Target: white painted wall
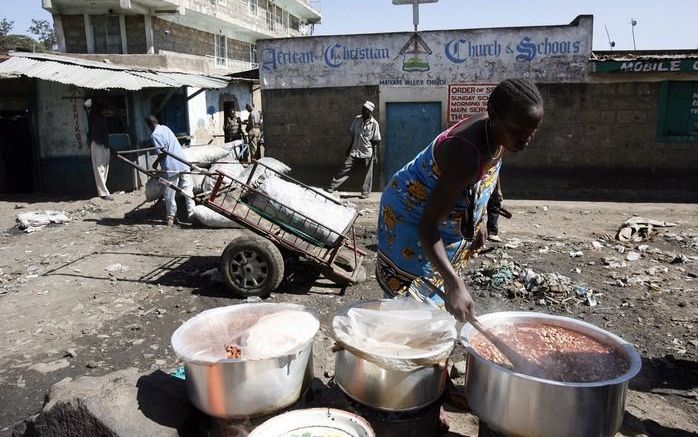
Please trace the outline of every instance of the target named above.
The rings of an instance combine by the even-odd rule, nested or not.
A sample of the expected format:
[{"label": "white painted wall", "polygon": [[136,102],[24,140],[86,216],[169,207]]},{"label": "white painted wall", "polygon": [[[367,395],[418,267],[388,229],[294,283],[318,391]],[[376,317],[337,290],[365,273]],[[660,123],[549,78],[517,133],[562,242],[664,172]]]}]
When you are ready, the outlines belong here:
[{"label": "white painted wall", "polygon": [[587,67],[592,45],[593,17],[581,16],[570,25],[438,31],[360,35],[329,36],[267,40],[259,40],[258,45],[261,87],[267,89],[376,85],[403,86],[412,88],[445,86],[450,83],[496,83],[508,77],[529,77],[537,82],[583,82],[587,75]]},{"label": "white painted wall", "polygon": [[40,145],[40,158],[79,156],[89,156],[90,150],[87,141],[87,119],[83,105],[82,92],[77,90],[75,103],[78,116],[78,123],[81,136],[81,147],[76,138],[73,108],[73,100],[63,98],[72,96],[70,87],[61,83],[38,80],[37,85],[38,98],[36,104]]}]

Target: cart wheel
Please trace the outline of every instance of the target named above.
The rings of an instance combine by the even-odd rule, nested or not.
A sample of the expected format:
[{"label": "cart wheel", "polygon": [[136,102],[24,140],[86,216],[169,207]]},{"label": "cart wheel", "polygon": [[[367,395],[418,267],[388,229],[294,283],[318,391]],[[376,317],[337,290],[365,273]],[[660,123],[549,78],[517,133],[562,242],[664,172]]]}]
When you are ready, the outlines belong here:
[{"label": "cart wheel", "polygon": [[353,276],[352,280],[347,279],[339,275],[329,267],[323,267],[322,272],[325,277],[336,284],[341,285],[355,285],[364,282],[367,278],[367,273],[364,266],[360,265],[358,269],[355,269],[353,259],[350,259],[340,254],[335,260],[335,264],[339,269],[343,270],[345,274]]},{"label": "cart wheel", "polygon": [[235,238],[226,246],[221,258],[221,269],[227,285],[237,297],[259,296],[264,297],[279,286],[283,278],[284,268],[284,261],[278,248],[268,239],[256,236],[247,235]]}]

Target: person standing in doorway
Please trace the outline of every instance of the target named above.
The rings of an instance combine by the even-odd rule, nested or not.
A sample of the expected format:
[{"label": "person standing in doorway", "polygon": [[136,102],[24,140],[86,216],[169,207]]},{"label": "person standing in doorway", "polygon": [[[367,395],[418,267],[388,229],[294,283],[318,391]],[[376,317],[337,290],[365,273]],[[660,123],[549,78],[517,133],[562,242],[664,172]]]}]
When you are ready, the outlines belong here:
[{"label": "person standing in doorway", "polygon": [[110,159],[110,150],[108,147],[108,131],[107,122],[102,112],[103,108],[100,102],[95,99],[88,98],[84,103],[85,109],[87,111],[88,127],[87,141],[90,146],[92,165],[96,187],[99,196],[103,199],[112,201],[113,199],[106,185],[108,175]]},{"label": "person standing in doorway", "polygon": [[227,143],[243,139],[242,138],[242,123],[240,118],[237,112],[233,111],[226,114],[224,124],[224,139],[226,143]]},{"label": "person standing in doorway", "polygon": [[[161,177],[167,180],[185,192],[185,197],[188,221],[191,222],[193,215],[195,204],[193,198],[193,184],[191,175],[187,173],[190,167],[183,162],[169,155],[167,153],[183,158],[184,154],[180,144],[173,132],[166,126],[160,125],[157,119],[154,115],[149,115],[146,119],[146,124],[152,132],[151,137],[153,145],[157,150],[158,156],[153,165],[153,169],[160,168]],[[176,191],[172,187],[167,187],[165,191],[166,221],[167,226],[173,226],[177,214],[176,195]]]},{"label": "person standing in doorway", "polygon": [[327,191],[331,193],[337,190],[349,177],[354,166],[363,166],[366,172],[363,183],[360,198],[364,199],[367,198],[372,189],[373,164],[378,160],[381,137],[379,124],[372,115],[375,106],[371,101],[367,101],[362,105],[361,115],[356,116],[350,127],[351,141],[346,153],[346,157],[343,167],[334,177]]},{"label": "person standing in doorway", "polygon": [[[263,157],[263,152],[259,148],[262,135],[261,126],[261,113],[253,107],[250,103],[246,104],[246,108],[249,113],[246,130],[248,135],[249,151],[249,160],[255,159]],[[258,152],[262,152],[262,156],[258,156]]]}]

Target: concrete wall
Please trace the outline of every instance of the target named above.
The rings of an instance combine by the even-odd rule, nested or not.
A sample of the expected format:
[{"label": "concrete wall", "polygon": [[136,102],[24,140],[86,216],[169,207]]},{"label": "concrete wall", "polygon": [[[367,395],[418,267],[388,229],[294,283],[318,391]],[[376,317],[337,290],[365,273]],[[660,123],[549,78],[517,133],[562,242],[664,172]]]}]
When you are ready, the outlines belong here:
[{"label": "concrete wall", "polygon": [[[215,144],[222,144],[224,140],[223,135],[224,116],[223,111],[225,102],[230,101],[236,102],[236,111],[244,109],[246,104],[252,101],[251,86],[246,83],[237,83],[220,90],[207,90],[190,99],[188,103],[188,109],[190,132],[192,136],[192,144],[207,144],[211,141]],[[187,96],[191,96],[199,89],[189,88]]]},{"label": "concrete wall", "polygon": [[[366,99],[378,104],[379,98],[378,86],[361,87],[323,88],[279,90],[266,90],[262,92],[262,105],[264,112],[264,131],[266,151],[268,155],[278,158],[289,165],[292,169],[291,175],[306,183],[323,187],[327,187],[333,175],[340,169],[345,157],[345,153],[351,139],[349,129],[353,118],[361,112],[361,105]],[[348,190],[359,190],[362,182],[361,177],[353,177],[341,188]],[[382,188],[378,182],[378,169],[374,169],[374,186],[377,190]],[[374,117],[380,120],[381,110],[379,106],[374,112]]]},{"label": "concrete wall", "polygon": [[546,84],[540,86],[546,102],[546,113],[544,123],[537,136],[525,152],[505,160],[502,179],[505,197],[632,200],[637,201],[698,201],[698,161],[697,144],[661,143],[656,142],[660,82],[619,82],[614,83],[566,84]]},{"label": "concrete wall", "polygon": [[[515,198],[586,199],[648,201],[698,201],[698,161],[697,144],[657,143],[656,138],[660,82],[620,82],[615,83],[561,84],[540,84],[546,103],[546,116],[541,129],[525,152],[505,159],[502,174],[504,197]],[[351,118],[360,111],[361,102],[369,98],[377,104],[375,117],[380,121],[383,138],[387,135],[385,121],[382,116],[386,102],[425,101],[441,101],[445,109],[447,94],[445,89],[431,93],[418,93],[408,88],[373,87],[349,87],[298,90],[264,90],[262,94],[265,122],[265,138],[268,154],[284,161],[292,167],[294,176],[304,182],[325,186],[341,164],[349,139],[347,132]],[[342,189],[359,190],[360,178],[353,178]],[[380,169],[376,169],[374,188],[380,190],[385,181],[379,182]]]},{"label": "concrete wall", "polygon": [[591,16],[579,16],[570,25],[483,29],[473,29],[355,35],[317,36],[306,38],[290,38],[258,41],[261,85],[264,89],[388,85],[406,86],[414,88],[443,86],[450,83],[496,83],[508,77],[529,77],[538,82],[557,83],[562,82],[573,83],[586,81],[588,60],[591,52],[593,21]]},{"label": "concrete wall", "polygon": [[66,53],[87,53],[87,46],[84,21],[83,15],[61,15],[61,18],[66,45]]}]

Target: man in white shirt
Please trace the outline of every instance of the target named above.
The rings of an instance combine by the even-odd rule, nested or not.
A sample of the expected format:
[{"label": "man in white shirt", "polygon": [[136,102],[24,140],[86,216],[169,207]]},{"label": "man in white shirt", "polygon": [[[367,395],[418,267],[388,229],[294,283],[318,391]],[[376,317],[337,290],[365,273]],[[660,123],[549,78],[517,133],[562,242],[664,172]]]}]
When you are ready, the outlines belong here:
[{"label": "man in white shirt", "polygon": [[[161,177],[168,180],[189,195],[185,197],[187,212],[187,216],[190,222],[193,215],[195,203],[193,199],[189,196],[193,196],[193,184],[191,175],[187,173],[190,169],[188,165],[168,155],[164,151],[184,159],[183,149],[173,132],[166,126],[160,125],[157,119],[154,115],[149,115],[146,119],[146,123],[152,132],[151,137],[153,144],[158,150],[158,156],[153,165],[154,170],[160,165]],[[165,191],[166,221],[167,226],[173,226],[177,213],[177,207],[175,198],[176,192],[173,188],[167,187]]]},{"label": "man in white shirt", "polygon": [[371,101],[367,101],[363,104],[361,114],[355,117],[350,128],[351,138],[351,142],[346,154],[347,157],[342,168],[334,177],[327,191],[331,193],[337,190],[349,177],[354,166],[364,166],[366,170],[360,198],[364,199],[367,198],[372,189],[373,163],[378,160],[381,138],[379,124],[372,115],[375,106]]}]

